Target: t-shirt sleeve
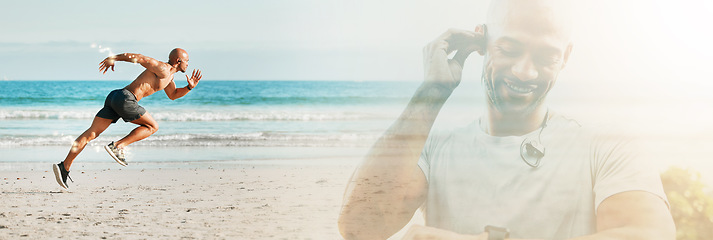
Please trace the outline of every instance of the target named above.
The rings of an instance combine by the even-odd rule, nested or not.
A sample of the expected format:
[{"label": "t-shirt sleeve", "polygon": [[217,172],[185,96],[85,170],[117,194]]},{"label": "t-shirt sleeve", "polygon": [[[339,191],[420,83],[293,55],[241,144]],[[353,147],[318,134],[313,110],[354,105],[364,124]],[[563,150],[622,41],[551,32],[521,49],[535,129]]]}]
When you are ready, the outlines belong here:
[{"label": "t-shirt sleeve", "polygon": [[630,191],[643,191],[651,193],[662,199],[667,205],[669,204],[663,189],[659,173],[657,170],[657,164],[648,159],[644,159],[640,140],[627,138],[622,135],[612,134],[599,136],[594,138],[592,146],[593,156],[593,168],[594,184],[593,189],[595,197],[595,212],[604,200],[618,193]]},{"label": "t-shirt sleeve", "polygon": [[431,166],[431,157],[434,152],[434,150],[438,144],[438,139],[440,139],[439,134],[431,132],[428,137],[425,144],[423,149],[419,158],[418,165],[423,172],[427,181],[430,181],[430,176],[429,178]]}]

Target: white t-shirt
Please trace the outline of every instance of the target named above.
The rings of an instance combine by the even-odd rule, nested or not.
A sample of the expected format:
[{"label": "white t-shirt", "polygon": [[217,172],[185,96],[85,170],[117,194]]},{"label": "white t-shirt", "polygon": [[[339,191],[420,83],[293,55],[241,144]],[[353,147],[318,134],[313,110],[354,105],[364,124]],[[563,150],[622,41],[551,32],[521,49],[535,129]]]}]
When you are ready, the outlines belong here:
[{"label": "white t-shirt", "polygon": [[482,131],[477,121],[464,128],[443,134],[432,133],[424,148],[418,164],[424,173],[429,185],[427,200],[423,207],[426,225],[465,234],[480,234],[486,225],[506,227],[510,230],[510,238],[527,238],[562,239],[596,233],[596,209],[604,199],[618,193],[637,190],[650,192],[658,196],[667,204],[659,174],[648,161],[637,156],[638,152],[632,141],[616,134],[608,134],[581,127],[576,121],[555,114],[549,119],[546,127],[541,134],[541,143],[545,148],[545,154],[538,168],[529,167],[520,157],[520,146],[525,138],[537,138],[539,129],[523,136],[513,136],[499,137],[491,136]]}]

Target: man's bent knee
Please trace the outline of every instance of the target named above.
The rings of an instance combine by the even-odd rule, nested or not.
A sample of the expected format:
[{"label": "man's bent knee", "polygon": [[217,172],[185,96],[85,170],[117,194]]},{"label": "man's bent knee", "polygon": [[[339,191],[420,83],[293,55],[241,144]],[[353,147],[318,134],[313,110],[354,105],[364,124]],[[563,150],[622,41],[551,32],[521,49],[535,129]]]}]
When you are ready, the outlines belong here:
[{"label": "man's bent knee", "polygon": [[158,124],[153,124],[149,125],[144,125],[144,127],[146,127],[151,133],[152,134],[153,134],[157,132],[159,128]]}]

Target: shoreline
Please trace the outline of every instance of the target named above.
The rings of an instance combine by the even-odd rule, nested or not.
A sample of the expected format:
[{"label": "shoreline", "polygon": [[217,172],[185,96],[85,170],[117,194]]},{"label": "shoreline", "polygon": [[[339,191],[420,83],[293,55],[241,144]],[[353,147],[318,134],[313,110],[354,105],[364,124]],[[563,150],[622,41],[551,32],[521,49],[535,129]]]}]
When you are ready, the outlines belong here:
[{"label": "shoreline", "polygon": [[[345,165],[344,164],[356,166],[369,149],[365,147],[213,147],[171,147],[131,146],[127,152],[128,168],[164,168],[187,167],[204,168],[213,167],[228,167],[243,164],[295,164],[300,165],[309,164]],[[7,148],[0,147],[2,154],[0,158],[0,171],[11,171],[38,170],[48,168],[50,164],[56,164],[63,160],[70,146],[23,146],[19,147]],[[87,146],[84,150],[75,160],[71,170],[95,170],[120,167],[106,152],[102,146]]]}]

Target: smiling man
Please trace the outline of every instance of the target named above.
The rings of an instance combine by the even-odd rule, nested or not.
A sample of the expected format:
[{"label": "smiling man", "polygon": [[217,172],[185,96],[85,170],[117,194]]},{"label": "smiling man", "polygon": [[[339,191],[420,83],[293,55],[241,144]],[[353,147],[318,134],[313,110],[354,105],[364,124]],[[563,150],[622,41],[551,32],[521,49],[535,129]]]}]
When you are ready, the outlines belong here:
[{"label": "smiling man", "polygon": [[127,165],[123,148],[132,143],[141,140],[155,133],[158,129],[158,124],[153,118],[138,102],[143,98],[151,95],[160,90],[164,90],[167,96],[172,100],[183,97],[194,88],[202,77],[200,70],[194,70],[191,76],[186,75],[187,86],[183,88],[176,88],[173,78],[174,74],[179,71],[185,73],[188,67],[189,56],[187,52],[179,47],[170,51],[168,62],[162,62],[140,54],[126,53],[108,57],[101,62],[99,70],[105,73],[110,69],[114,70],[115,61],[121,61],[137,63],[146,68],[135,80],[125,87],[110,92],[105,101],[104,106],[95,116],[90,127],[74,141],[72,146],[64,161],[53,165],[53,170],[57,181],[60,186],[66,189],[68,188],[67,182],[70,167],[74,160],[89,142],[97,137],[113,123],[117,122],[119,118],[137,125],[128,135],[118,141],[112,142],[105,146],[106,150],[113,159],[123,166]]},{"label": "smiling man", "polygon": [[[405,226],[418,208],[423,208],[426,226],[417,226],[410,229],[405,238],[423,239],[675,239],[675,229],[658,173],[641,158],[634,143],[617,135],[591,129],[551,110],[545,104],[545,99],[566,64],[573,49],[571,15],[567,0],[493,0],[485,23],[472,31],[452,29],[444,33],[424,48],[425,79],[400,117],[375,144],[353,176],[347,188],[339,222],[340,231],[346,239],[385,239]],[[486,92],[487,114],[469,125],[449,132],[428,135],[441,107],[459,84],[465,60],[474,51],[484,56],[482,82]],[[447,57],[455,51],[453,59]]]}]

